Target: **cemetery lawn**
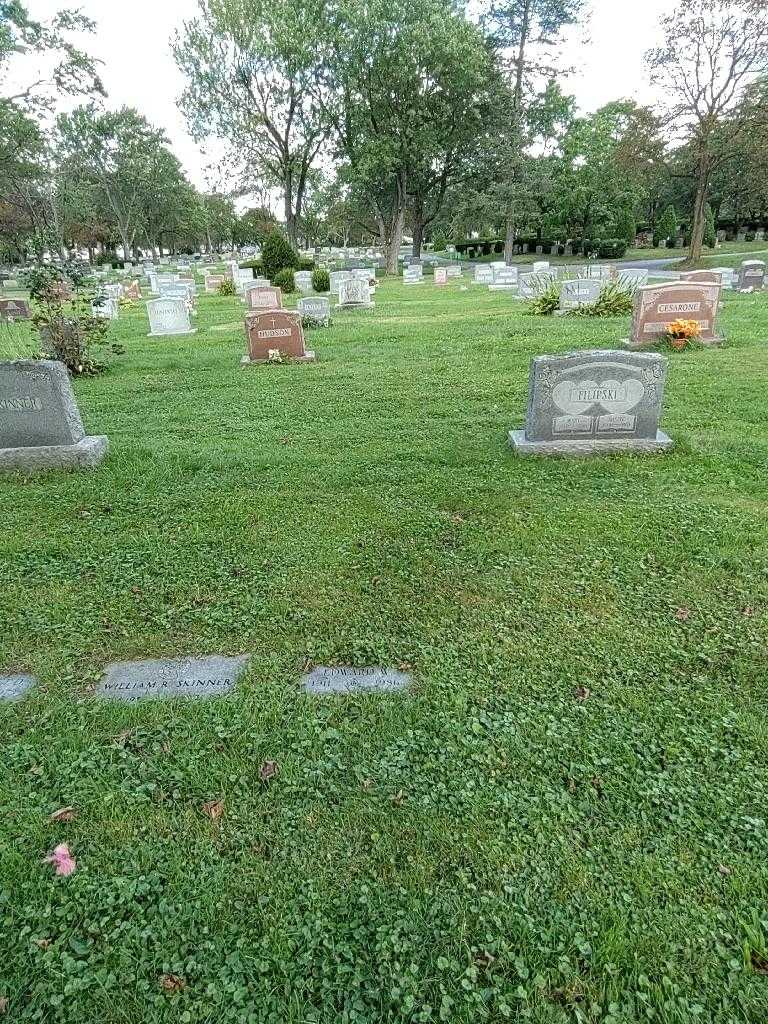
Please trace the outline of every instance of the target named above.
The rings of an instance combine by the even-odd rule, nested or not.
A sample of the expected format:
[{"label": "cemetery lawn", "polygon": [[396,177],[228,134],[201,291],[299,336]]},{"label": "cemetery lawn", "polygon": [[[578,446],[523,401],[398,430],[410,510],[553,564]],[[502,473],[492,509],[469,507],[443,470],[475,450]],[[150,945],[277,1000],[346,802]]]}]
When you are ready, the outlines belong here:
[{"label": "cemetery lawn", "polygon": [[[570,461],[516,459],[505,444],[508,429],[524,425],[529,361],[535,354],[619,345],[629,320],[534,319],[504,293],[382,283],[373,312],[336,315],[333,327],[309,334],[318,364],[241,368],[243,306],[235,299],[202,296],[194,337],[149,339],[145,309],[137,306],[111,328],[128,352],[104,377],[74,382],[87,429],[110,437],[111,454],[98,472],[1,481],[0,671],[31,670],[42,682],[27,699],[0,707],[0,996],[7,1020],[64,1024],[469,1022],[731,1024],[768,1020],[768,653],[768,295],[726,295],[723,319],[728,347],[673,355],[662,427],[677,441],[671,455]],[[95,700],[92,690],[107,661],[206,653],[254,655],[247,675],[230,698],[119,705]],[[309,698],[299,688],[301,673],[312,664],[388,665],[414,672],[414,691],[389,697]],[[43,857],[66,842],[78,862],[70,878],[56,878]],[[260,766],[275,761],[276,777],[261,781]],[[71,821],[49,820],[69,806]]]}]

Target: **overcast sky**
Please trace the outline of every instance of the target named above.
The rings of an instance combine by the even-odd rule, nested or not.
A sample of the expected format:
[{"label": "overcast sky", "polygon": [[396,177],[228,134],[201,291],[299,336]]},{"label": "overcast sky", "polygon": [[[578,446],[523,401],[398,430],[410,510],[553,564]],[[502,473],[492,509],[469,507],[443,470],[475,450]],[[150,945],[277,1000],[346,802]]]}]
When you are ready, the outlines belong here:
[{"label": "overcast sky", "polygon": [[[96,35],[83,39],[84,48],[104,62],[101,73],[109,95],[108,106],[132,105],[168,134],[173,148],[193,183],[205,188],[205,168],[210,162],[186,132],[185,121],[175,105],[184,84],[170,52],[170,40],[185,20],[194,16],[197,6],[196,0],[67,0],[26,0],[31,15],[42,19],[52,15],[62,6],[77,7],[98,23]],[[570,32],[565,55],[567,62],[578,67],[578,73],[564,84],[565,90],[575,95],[582,111],[590,111],[611,100],[626,97],[649,103],[654,97],[647,80],[642,54],[658,41],[658,15],[673,10],[676,0],[590,0],[592,12],[588,27]]]}]

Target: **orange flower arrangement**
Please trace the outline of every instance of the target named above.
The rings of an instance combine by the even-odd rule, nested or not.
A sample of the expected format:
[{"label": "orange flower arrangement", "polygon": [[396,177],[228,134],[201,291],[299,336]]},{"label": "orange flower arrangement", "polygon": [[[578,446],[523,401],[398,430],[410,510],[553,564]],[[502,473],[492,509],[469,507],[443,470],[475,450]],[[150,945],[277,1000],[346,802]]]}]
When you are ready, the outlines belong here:
[{"label": "orange flower arrangement", "polygon": [[701,326],[699,322],[695,320],[678,319],[670,324],[667,329],[666,336],[672,348],[676,350],[682,350],[691,342],[698,340],[701,334]]}]

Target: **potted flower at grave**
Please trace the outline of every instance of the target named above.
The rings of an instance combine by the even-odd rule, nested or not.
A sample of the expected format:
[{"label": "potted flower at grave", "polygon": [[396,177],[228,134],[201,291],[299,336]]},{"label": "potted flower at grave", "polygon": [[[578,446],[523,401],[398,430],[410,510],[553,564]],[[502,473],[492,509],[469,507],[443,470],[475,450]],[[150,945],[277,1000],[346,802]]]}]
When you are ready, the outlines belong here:
[{"label": "potted flower at grave", "polygon": [[679,319],[669,324],[665,337],[671,348],[677,351],[681,351],[694,342],[699,340],[701,333],[701,325],[699,321],[693,320]]}]

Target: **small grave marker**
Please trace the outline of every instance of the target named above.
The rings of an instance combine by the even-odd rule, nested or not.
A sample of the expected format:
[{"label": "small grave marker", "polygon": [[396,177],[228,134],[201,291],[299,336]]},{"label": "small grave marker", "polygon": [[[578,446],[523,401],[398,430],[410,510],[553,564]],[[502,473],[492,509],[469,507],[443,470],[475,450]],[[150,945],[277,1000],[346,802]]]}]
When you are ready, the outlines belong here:
[{"label": "small grave marker", "polygon": [[489,285],[493,283],[494,277],[494,268],[490,265],[475,265],[473,284]]},{"label": "small grave marker", "polygon": [[756,291],[761,291],[765,288],[766,274],[766,266],[765,262],[757,260],[750,260],[742,263],[738,271],[736,286],[738,291],[745,291],[749,289]]},{"label": "small grave marker", "polygon": [[370,309],[376,304],[371,301],[371,290],[367,279],[352,278],[341,281],[339,287],[339,302],[335,309]]},{"label": "small grave marker", "polygon": [[447,268],[441,267],[436,267],[434,271],[434,284],[437,286],[446,286],[448,278]]},{"label": "small grave marker", "polygon": [[29,305],[27,301],[16,299],[0,299],[0,322],[4,322],[8,323],[18,320],[27,320],[31,318],[31,313]]},{"label": "small grave marker", "polygon": [[253,285],[247,288],[245,292],[245,300],[250,310],[261,310],[282,309],[282,292],[280,288],[271,286]]},{"label": "small grave marker", "polygon": [[95,694],[100,698],[124,701],[134,701],[144,698],[154,699],[188,697],[209,697],[229,693],[246,670],[250,660],[249,656],[228,657],[213,655],[212,656],[121,662],[108,665]]},{"label": "small grave marker", "polygon": [[575,280],[565,280],[561,282],[560,291],[560,300],[559,313],[566,313],[585,305],[591,305],[599,298],[602,286],[600,280],[582,279]]},{"label": "small grave marker", "polygon": [[330,301],[327,297],[321,296],[300,298],[297,304],[299,313],[301,314],[304,322],[310,321],[314,324],[320,326],[328,326],[330,322]]},{"label": "small grave marker", "polygon": [[306,692],[314,695],[395,692],[407,689],[412,684],[412,676],[397,670],[380,667],[334,667],[318,666],[303,677],[302,684]]},{"label": "small grave marker", "polygon": [[11,674],[9,675],[0,675],[0,701],[12,701],[20,699],[37,682],[33,676],[25,674]]}]

